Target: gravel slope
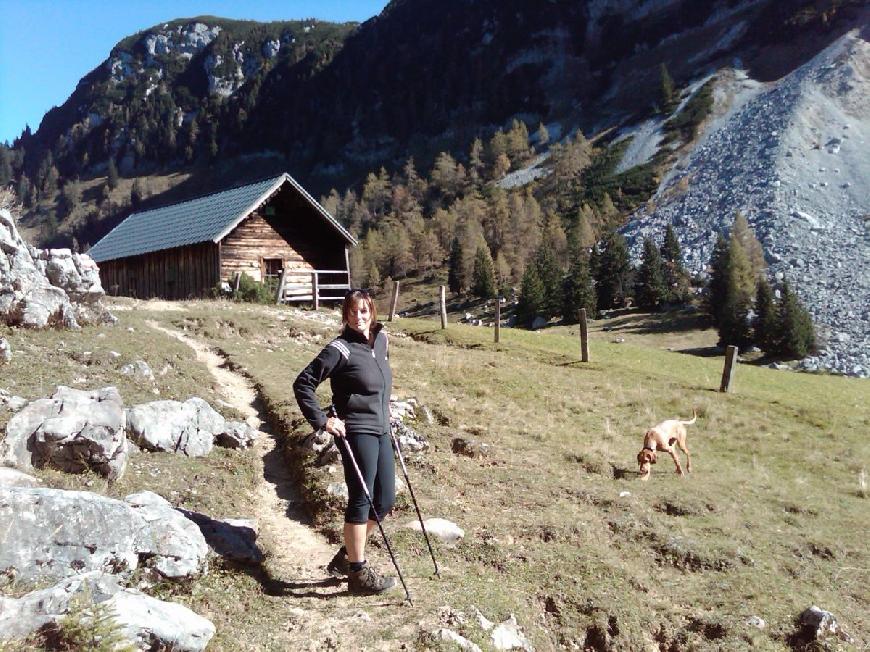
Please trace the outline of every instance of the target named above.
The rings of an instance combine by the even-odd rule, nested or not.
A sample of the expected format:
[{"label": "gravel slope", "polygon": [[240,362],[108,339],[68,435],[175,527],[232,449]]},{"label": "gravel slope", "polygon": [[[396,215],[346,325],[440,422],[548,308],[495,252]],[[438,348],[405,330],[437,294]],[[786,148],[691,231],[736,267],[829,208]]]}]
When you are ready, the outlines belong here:
[{"label": "gravel slope", "polygon": [[670,171],[656,195],[654,209],[641,208],[624,231],[638,257],[644,236],[651,235],[660,242],[667,224],[673,224],[684,249],[685,261],[692,272],[701,272],[708,261],[718,232],[728,229],[736,211],[743,211],[764,247],[772,274],[795,287],[817,324],[823,348],[818,358],[804,360],[804,368],[824,368],[865,378],[870,373],[870,145],[870,44],[854,30],[780,81],[765,85],[737,76],[723,81],[716,95],[720,115],[710,119],[704,133],[693,150]]}]

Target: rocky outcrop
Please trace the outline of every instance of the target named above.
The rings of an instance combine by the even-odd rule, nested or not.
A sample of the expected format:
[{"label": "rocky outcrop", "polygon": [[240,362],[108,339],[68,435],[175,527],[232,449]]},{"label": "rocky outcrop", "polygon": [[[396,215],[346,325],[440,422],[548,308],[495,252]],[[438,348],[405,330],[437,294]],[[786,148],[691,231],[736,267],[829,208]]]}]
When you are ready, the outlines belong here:
[{"label": "rocky outcrop", "polygon": [[93,571],[62,580],[52,587],[31,592],[19,598],[0,597],[0,640],[14,641],[61,620],[75,607],[81,613],[86,613],[96,604],[112,614],[112,619],[127,640],[137,648],[142,650],[165,649],[194,652],[204,650],[215,631],[214,624],[180,604],[158,600],[135,590],[123,588],[115,576],[97,571]]},{"label": "rocky outcrop", "polygon": [[0,445],[0,461],[25,470],[35,467],[51,466],[67,472],[77,473],[92,470],[114,480],[120,478],[126,468],[129,453],[125,431],[126,421],[121,397],[116,388],[110,387],[94,391],[85,391],[59,386],[52,397],[30,402],[11,418],[6,427],[6,438]]},{"label": "rocky outcrop", "polygon": [[122,501],[87,492],[42,488],[0,487],[0,567],[8,577],[21,582],[55,581],[85,572],[96,571],[123,575],[143,565],[162,578],[175,579],[198,576],[206,571],[208,547],[198,527],[156,494],[145,492],[129,496]]},{"label": "rocky outcrop", "polygon": [[87,324],[113,322],[115,318],[100,304],[104,294],[96,264],[87,254],[74,254],[68,249],[39,250],[29,246],[20,236],[11,213],[3,208],[0,212],[0,321],[9,325],[36,328],[54,327],[75,328]]},{"label": "rocky outcrop", "polygon": [[183,403],[169,400],[158,401],[134,406],[127,411],[127,421],[131,440],[141,448],[152,451],[163,451],[183,454],[190,457],[207,456],[213,446],[216,435],[225,431],[226,422],[223,417],[214,410],[202,398],[194,397]]}]

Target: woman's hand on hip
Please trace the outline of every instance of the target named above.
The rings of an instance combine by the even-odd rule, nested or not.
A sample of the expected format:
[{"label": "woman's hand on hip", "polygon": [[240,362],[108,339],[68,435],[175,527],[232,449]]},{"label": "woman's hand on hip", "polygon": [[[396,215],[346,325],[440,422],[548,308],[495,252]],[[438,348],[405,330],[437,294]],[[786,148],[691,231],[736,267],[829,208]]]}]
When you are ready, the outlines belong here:
[{"label": "woman's hand on hip", "polygon": [[345,429],[345,425],[343,421],[337,417],[329,417],[324,427],[325,430],[336,437],[345,437],[346,434]]}]

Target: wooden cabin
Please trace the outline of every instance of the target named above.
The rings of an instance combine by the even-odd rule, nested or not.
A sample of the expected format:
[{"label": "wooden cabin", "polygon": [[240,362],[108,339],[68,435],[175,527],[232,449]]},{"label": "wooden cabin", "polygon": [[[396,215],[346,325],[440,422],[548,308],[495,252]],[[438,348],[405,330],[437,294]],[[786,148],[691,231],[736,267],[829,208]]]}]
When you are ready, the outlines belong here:
[{"label": "wooden cabin", "polygon": [[132,214],[92,247],[88,253],[99,265],[102,284],[107,294],[147,298],[182,299],[207,296],[222,284],[237,285],[242,274],[274,286],[278,301],[309,301],[315,303],[341,299],[350,287],[349,250],[357,241],[287,173],[276,177],[172,205]]}]

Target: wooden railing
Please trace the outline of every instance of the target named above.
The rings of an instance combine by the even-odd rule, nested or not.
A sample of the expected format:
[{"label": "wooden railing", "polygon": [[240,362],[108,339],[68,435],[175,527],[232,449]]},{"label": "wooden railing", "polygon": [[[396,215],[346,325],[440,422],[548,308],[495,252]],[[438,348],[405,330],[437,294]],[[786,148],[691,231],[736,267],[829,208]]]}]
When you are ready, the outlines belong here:
[{"label": "wooden railing", "polygon": [[315,309],[319,308],[320,303],[326,301],[342,301],[350,287],[350,274],[348,270],[297,270],[289,269],[282,271],[278,285],[277,296],[277,303],[306,302],[313,302]]}]

